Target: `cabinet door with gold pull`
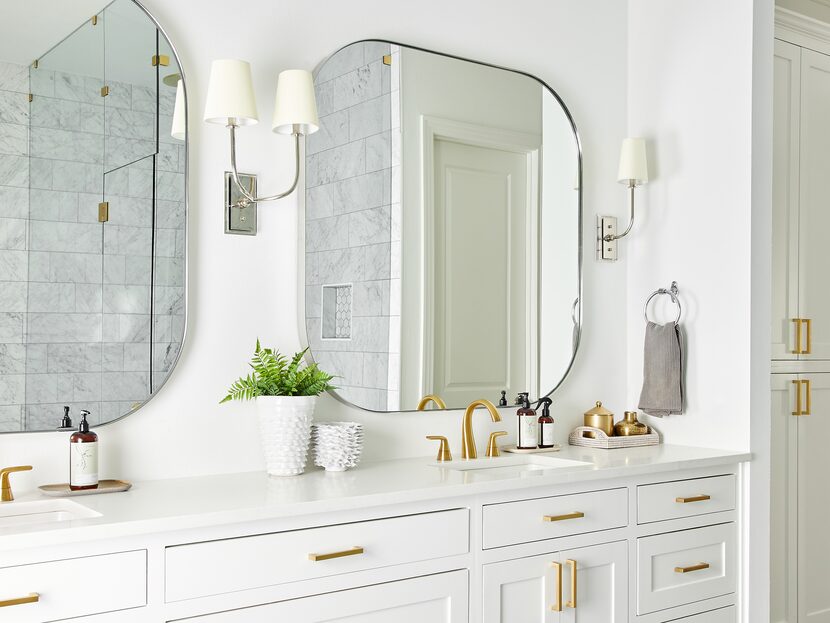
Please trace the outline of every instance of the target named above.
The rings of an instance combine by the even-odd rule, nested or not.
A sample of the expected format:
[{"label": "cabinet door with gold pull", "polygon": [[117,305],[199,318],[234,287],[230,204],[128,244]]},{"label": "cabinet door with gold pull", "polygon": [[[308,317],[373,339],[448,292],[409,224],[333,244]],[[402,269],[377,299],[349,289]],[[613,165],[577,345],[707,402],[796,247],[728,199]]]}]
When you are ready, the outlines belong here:
[{"label": "cabinet door with gold pull", "polygon": [[557,551],[547,554],[484,565],[483,570],[482,623],[560,623],[566,619],[565,604],[569,597],[567,568]]},{"label": "cabinet door with gold pull", "polygon": [[628,620],[628,547],[625,541],[562,551],[559,556],[563,563],[563,577],[564,607],[562,613],[562,623],[621,623]]}]

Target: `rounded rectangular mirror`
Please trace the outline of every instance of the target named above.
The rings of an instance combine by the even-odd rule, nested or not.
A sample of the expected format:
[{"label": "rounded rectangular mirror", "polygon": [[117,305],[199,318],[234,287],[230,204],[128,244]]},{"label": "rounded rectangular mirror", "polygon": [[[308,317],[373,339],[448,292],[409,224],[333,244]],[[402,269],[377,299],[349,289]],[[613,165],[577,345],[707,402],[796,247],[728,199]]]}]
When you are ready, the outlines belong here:
[{"label": "rounded rectangular mirror", "polygon": [[354,43],[339,50],[318,66],[314,78],[322,129],[307,138],[305,183],[304,318],[310,352],[321,367],[337,376],[338,398],[373,412],[415,410],[425,396],[436,395],[447,408],[460,408],[479,398],[512,403],[518,391],[537,396],[552,393],[569,371],[579,343],[581,323],[581,152],[573,120],[559,97],[543,81],[523,73],[390,42],[373,40]]},{"label": "rounded rectangular mirror", "polygon": [[134,0],[65,2],[61,0],[38,0],[34,2],[4,2],[0,12],[0,275],[0,432],[54,430],[61,422],[65,405],[73,418],[82,410],[88,410],[91,425],[108,423],[136,410],[159,390],[175,365],[184,338],[186,263],[186,140],[171,137],[176,92],[185,97],[178,58],[155,20]]}]

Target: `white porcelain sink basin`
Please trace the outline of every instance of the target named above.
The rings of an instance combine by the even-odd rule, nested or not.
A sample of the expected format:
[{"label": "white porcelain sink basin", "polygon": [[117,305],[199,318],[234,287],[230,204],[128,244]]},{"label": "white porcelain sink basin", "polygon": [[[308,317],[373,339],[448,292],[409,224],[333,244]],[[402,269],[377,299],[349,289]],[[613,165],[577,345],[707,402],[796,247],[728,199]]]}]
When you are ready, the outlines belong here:
[{"label": "white porcelain sink basin", "polygon": [[55,499],[53,500],[23,501],[8,502],[0,504],[0,529],[12,527],[23,527],[102,516],[99,513],[73,501],[64,499]]},{"label": "white porcelain sink basin", "polygon": [[559,458],[545,454],[509,454],[494,458],[482,458],[463,460],[455,460],[445,463],[433,462],[434,466],[456,471],[485,470],[492,474],[494,469],[503,472],[540,471],[553,469],[591,467],[592,463]]}]

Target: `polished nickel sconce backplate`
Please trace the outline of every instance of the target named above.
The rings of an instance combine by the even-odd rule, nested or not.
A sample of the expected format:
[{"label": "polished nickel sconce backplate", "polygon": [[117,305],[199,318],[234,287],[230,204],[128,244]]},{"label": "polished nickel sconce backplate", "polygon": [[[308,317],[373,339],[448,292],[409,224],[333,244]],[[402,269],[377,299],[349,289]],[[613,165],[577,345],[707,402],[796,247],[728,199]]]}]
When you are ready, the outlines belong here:
[{"label": "polished nickel sconce backplate", "polygon": [[[257,235],[257,203],[249,201],[240,206],[244,196],[234,179],[234,173],[226,170],[224,180],[225,190],[224,194],[225,234]],[[240,184],[244,185],[246,191],[252,196],[256,196],[257,188],[257,177],[251,174],[239,173],[238,177]]]}]

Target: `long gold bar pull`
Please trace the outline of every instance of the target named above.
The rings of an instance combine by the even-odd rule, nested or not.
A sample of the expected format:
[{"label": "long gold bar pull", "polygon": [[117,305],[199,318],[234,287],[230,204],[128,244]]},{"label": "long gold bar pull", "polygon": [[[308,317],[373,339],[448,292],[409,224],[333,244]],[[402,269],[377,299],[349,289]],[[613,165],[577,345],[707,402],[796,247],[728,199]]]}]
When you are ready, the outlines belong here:
[{"label": "long gold bar pull", "polygon": [[565,563],[570,567],[571,574],[570,600],[566,602],[565,606],[573,609],[577,609],[577,564],[575,560],[569,559]]},{"label": "long gold bar pull", "polygon": [[582,518],[585,516],[583,512],[574,512],[560,515],[549,515],[543,516],[543,522],[554,522]]},{"label": "long gold bar pull", "polygon": [[698,563],[698,564],[685,567],[675,567],[674,571],[681,574],[686,573],[702,570],[710,568],[709,563]]},{"label": "long gold bar pull", "polygon": [[811,319],[802,319],[803,323],[806,324],[806,349],[802,351],[802,354],[812,354],[812,338],[811,323]]},{"label": "long gold bar pull", "polygon": [[554,587],[556,599],[555,603],[551,606],[551,610],[557,612],[562,612],[562,564],[558,562],[552,562],[551,565],[555,571]]},{"label": "long gold bar pull", "polygon": [[358,546],[345,550],[335,552],[320,554],[313,553],[308,555],[308,559],[311,561],[322,561],[339,558],[363,554],[365,548]]},{"label": "long gold bar pull", "polygon": [[705,494],[691,497],[677,497],[675,501],[678,503],[691,503],[696,502],[707,501],[712,498],[708,495]]},{"label": "long gold bar pull", "polygon": [[802,319],[798,318],[793,318],[791,321],[795,323],[796,327],[795,348],[790,352],[793,354],[802,354],[801,346],[802,342]]},{"label": "long gold bar pull", "polygon": [[25,597],[16,598],[5,600],[0,600],[0,608],[39,602],[40,596],[38,593],[31,593]]},{"label": "long gold bar pull", "polygon": [[805,397],[806,409],[800,413],[803,415],[811,416],[811,381],[806,379],[801,381],[802,384],[805,388]]},{"label": "long gold bar pull", "polygon": [[796,395],[796,406],[795,411],[791,412],[793,416],[798,416],[802,415],[801,385],[801,380],[793,380],[792,383],[795,387]]}]

